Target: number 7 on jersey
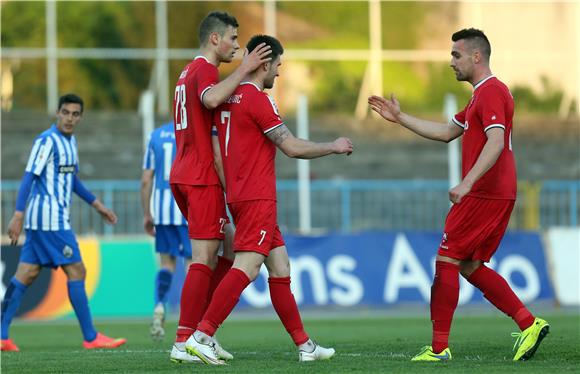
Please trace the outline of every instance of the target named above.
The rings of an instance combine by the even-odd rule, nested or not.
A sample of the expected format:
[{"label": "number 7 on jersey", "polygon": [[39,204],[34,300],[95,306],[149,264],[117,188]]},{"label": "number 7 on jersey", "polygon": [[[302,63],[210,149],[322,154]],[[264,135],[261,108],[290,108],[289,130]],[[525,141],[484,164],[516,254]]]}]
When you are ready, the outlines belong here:
[{"label": "number 7 on jersey", "polygon": [[231,112],[229,111],[221,111],[220,114],[221,124],[226,126],[225,145],[225,156],[229,155],[228,154],[228,146],[230,138],[230,132],[231,116]]}]

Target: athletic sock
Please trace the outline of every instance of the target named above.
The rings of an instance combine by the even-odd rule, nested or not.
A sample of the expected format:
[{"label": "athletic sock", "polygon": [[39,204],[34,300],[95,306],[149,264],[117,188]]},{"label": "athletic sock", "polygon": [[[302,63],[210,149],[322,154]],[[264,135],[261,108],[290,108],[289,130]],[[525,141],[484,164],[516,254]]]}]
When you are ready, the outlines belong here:
[{"label": "athletic sock", "polygon": [[172,272],[167,269],[160,269],[157,274],[155,282],[155,305],[158,305],[160,303],[165,304],[167,300],[167,296],[171,285],[173,275]]},{"label": "athletic sock", "polygon": [[196,329],[210,336],[213,336],[218,328],[228,316],[238,302],[241,294],[251,281],[248,277],[242,270],[235,268],[231,268],[224,277],[216,289],[212,299],[202,320]]},{"label": "athletic sock", "polygon": [[182,338],[180,335],[184,335],[187,330],[190,329],[188,336],[195,331],[197,325],[202,317],[207,305],[207,298],[210,281],[212,274],[212,270],[206,265],[198,263],[194,263],[190,265],[183,285],[180,302],[180,315],[176,340],[177,341]]},{"label": "athletic sock", "polygon": [[217,287],[226,274],[229,270],[233,264],[233,261],[227,258],[222,256],[218,256],[218,261],[215,269],[211,278],[209,287],[208,296],[208,303],[210,302]]},{"label": "athletic sock", "polygon": [[1,339],[4,340],[9,338],[9,331],[10,325],[21,303],[22,298],[28,287],[13,277],[5,293],[4,298],[1,304]]},{"label": "athletic sock", "polygon": [[431,299],[430,308],[433,327],[432,344],[433,352],[439,353],[448,347],[448,341],[453,315],[458,303],[459,293],[459,266],[454,264],[442,261],[436,261],[436,271],[433,284],[431,288]]},{"label": "athletic sock", "polygon": [[470,283],[482,291],[485,298],[491,302],[494,306],[504,313],[511,317],[522,331],[533,324],[535,318],[527,308],[523,304],[510,287],[506,280],[495,271],[481,264],[471,275],[468,279]]},{"label": "athletic sock", "polygon": [[268,281],[269,285],[270,295],[272,304],[280,319],[293,341],[298,346],[307,342],[308,342],[309,338],[304,329],[300,314],[294,297],[291,291],[290,285],[291,281],[290,277],[270,277]]},{"label": "athletic sock", "polygon": [[97,334],[93,324],[89,307],[88,300],[85,289],[85,284],[84,280],[75,280],[67,282],[69,298],[79,322],[82,332],[85,341],[90,342],[96,338]]}]

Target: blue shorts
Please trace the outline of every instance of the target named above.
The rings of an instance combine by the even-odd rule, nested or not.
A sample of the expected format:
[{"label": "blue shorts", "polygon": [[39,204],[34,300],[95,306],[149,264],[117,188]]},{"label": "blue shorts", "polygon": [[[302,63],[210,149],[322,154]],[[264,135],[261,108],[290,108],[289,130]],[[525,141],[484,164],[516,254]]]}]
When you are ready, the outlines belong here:
[{"label": "blue shorts", "polygon": [[171,255],[177,257],[192,258],[192,252],[190,240],[188,234],[188,225],[155,225],[155,248],[156,252]]},{"label": "blue shorts", "polygon": [[26,239],[21,251],[20,258],[20,262],[40,265],[44,267],[49,267],[56,268],[60,266],[81,262],[81,256],[78,244],[74,234],[72,230],[51,231],[31,230],[26,230]]}]

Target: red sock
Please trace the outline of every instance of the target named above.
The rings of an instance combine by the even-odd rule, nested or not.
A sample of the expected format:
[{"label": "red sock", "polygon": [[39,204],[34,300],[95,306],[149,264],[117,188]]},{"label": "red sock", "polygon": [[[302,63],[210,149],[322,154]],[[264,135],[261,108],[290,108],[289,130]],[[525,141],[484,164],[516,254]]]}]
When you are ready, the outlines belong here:
[{"label": "red sock", "polygon": [[294,342],[297,346],[306,342],[309,338],[304,329],[296,302],[290,288],[290,277],[276,278],[271,276],[268,281],[269,285],[270,295],[272,304],[284,326]]},{"label": "red sock", "polygon": [[215,291],[209,306],[197,328],[200,331],[210,336],[214,335],[216,330],[223,322],[231,312],[239,300],[240,295],[250,282],[248,276],[241,270],[237,268],[231,268],[224,277]]},{"label": "red sock", "polygon": [[495,271],[481,264],[471,275],[468,280],[472,284],[483,292],[485,298],[491,302],[497,308],[512,318],[522,331],[533,324],[535,318],[523,304],[510,287],[506,280]]},{"label": "red sock", "polygon": [[458,303],[459,293],[459,266],[451,263],[440,261],[436,261],[436,271],[433,284],[431,290],[431,299],[430,308],[433,327],[432,344],[433,352],[439,353],[448,347],[448,341],[453,315]]},{"label": "red sock", "polygon": [[211,278],[209,288],[207,301],[211,302],[212,297],[215,290],[221,281],[229,270],[233,264],[233,261],[227,258],[222,256],[218,256],[218,261],[215,269]]},{"label": "red sock", "polygon": [[176,342],[183,341],[183,337],[187,334],[185,341],[194,330],[201,319],[207,305],[207,298],[210,281],[212,274],[212,270],[206,265],[198,263],[193,263],[190,266],[183,285],[180,303],[180,310],[179,327],[177,331]]}]

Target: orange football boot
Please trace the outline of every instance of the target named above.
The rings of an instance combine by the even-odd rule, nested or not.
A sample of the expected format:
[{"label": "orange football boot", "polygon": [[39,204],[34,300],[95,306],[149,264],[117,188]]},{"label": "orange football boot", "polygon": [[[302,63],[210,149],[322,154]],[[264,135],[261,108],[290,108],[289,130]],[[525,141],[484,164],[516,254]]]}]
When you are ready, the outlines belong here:
[{"label": "orange football boot", "polygon": [[98,332],[96,337],[92,342],[83,341],[83,347],[86,349],[113,349],[118,347],[126,343],[126,338],[111,338],[104,335]]},{"label": "orange football boot", "polygon": [[20,351],[17,345],[10,339],[4,339],[0,340],[0,351],[9,351],[16,352]]}]

